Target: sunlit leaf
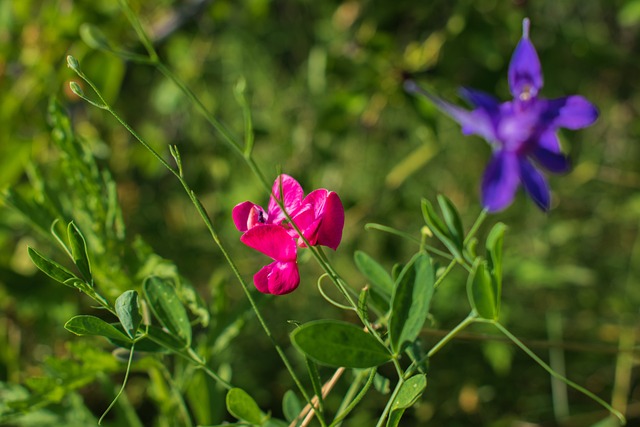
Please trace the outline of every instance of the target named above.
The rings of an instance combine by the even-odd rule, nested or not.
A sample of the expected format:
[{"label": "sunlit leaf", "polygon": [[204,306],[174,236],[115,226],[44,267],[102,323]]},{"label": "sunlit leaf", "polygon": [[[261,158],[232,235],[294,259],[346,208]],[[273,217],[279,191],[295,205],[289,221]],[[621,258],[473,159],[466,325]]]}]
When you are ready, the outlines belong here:
[{"label": "sunlit leaf", "polygon": [[250,395],[240,388],[233,388],[226,394],[226,403],[227,409],[231,415],[238,419],[257,425],[262,424],[265,420],[266,416],[264,415],[255,401]]},{"label": "sunlit leaf", "polygon": [[112,339],[130,342],[130,339],[124,334],[112,325],[97,317],[89,315],[79,315],[70,319],[64,326],[67,330],[77,335],[82,336],[88,335],[99,336]]},{"label": "sunlit leaf", "polygon": [[92,279],[90,263],[87,252],[86,242],[84,237],[80,231],[74,223],[70,222],[68,226],[68,232],[67,230],[72,255],[74,262],[85,279],[90,284]]},{"label": "sunlit leaf", "polygon": [[73,283],[82,282],[80,279],[64,267],[54,261],[43,256],[33,248],[29,247],[28,250],[28,254],[31,259],[38,269],[53,279],[70,287],[75,287]]},{"label": "sunlit leaf", "polygon": [[143,288],[145,298],[149,304],[149,307],[158,321],[172,334],[183,342],[185,347],[190,345],[192,336],[191,325],[185,308],[179,299],[177,294],[170,280],[154,276],[146,278]]},{"label": "sunlit leaf", "polygon": [[138,307],[138,293],[134,290],[127,290],[117,298],[115,304],[115,309],[119,319],[125,331],[130,338],[135,338],[135,334],[142,319]]}]

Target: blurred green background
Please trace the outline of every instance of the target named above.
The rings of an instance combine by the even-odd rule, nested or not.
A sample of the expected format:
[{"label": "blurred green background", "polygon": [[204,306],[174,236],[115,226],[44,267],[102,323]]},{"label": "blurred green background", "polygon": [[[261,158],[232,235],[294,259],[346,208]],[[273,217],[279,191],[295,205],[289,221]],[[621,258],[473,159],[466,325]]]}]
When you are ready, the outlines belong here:
[{"label": "blurred green background", "polygon": [[[505,72],[526,15],[532,20],[531,37],[538,50],[545,77],[543,96],[551,98],[579,92],[597,105],[602,115],[592,128],[560,135],[576,166],[567,176],[552,176],[553,208],[545,215],[521,194],[507,211],[490,217],[480,235],[499,219],[508,225],[502,321],[544,358],[565,359],[567,375],[608,401],[613,395],[632,420],[640,423],[640,393],[636,369],[619,361],[616,354],[621,335],[634,345],[640,300],[640,119],[640,0],[380,1],[161,0],[132,2],[162,58],[235,134],[242,136],[243,118],[232,88],[244,77],[256,132],[255,158],[270,181],[281,170],[297,178],[307,191],[321,187],[338,192],[347,210],[343,244],[330,259],[354,288],[365,284],[351,260],[355,249],[363,249],[387,266],[406,261],[416,247],[396,237],[363,228],[369,222],[388,225],[418,236],[423,223],[419,201],[443,193],[453,200],[469,227],[479,212],[479,181],[491,150],[481,139],[461,136],[459,126],[424,101],[403,93],[402,76],[408,74],[439,95],[457,102],[457,87],[469,86],[509,98]],[[108,114],[86,104],[68,90],[68,81],[78,80],[66,66],[66,55],[73,54],[124,118],[169,160],[168,143],[179,146],[188,183],[199,193],[223,240],[248,280],[266,260],[242,245],[229,213],[234,205],[247,199],[266,206],[266,195],[243,161],[224,143],[173,83],[155,70],[88,47],[79,36],[80,25],[87,22],[101,29],[113,44],[141,54],[143,48],[115,0],[0,1],[0,187],[29,192],[29,170],[45,170],[45,179],[55,180],[61,155],[52,142],[46,113],[50,97],[55,96],[69,113],[77,137],[115,181],[129,241],[140,235],[160,256],[173,261],[210,307],[244,308],[245,298],[178,182]],[[569,416],[558,420],[565,410],[562,390],[552,395],[550,376],[515,348],[474,328],[432,359],[427,391],[402,425],[468,426],[589,425],[606,416],[598,405],[569,389]],[[18,212],[3,205],[0,216],[0,401],[31,377],[41,375],[46,359],[69,353],[64,343],[86,341],[63,330],[68,317],[91,310],[86,299],[37,272],[25,253],[27,244],[53,255],[57,250]],[[215,356],[218,364],[231,368],[234,383],[252,392],[262,407],[278,414],[281,397],[291,383],[278,357],[250,314],[235,339]],[[289,296],[265,299],[260,305],[279,341],[287,347],[288,320],[305,321],[328,317],[352,319],[323,302],[314,284],[320,271],[310,258],[301,258],[301,288]],[[468,311],[463,274],[454,274],[435,296],[432,331],[423,336],[427,344],[436,342],[438,331],[452,328]],[[102,393],[87,386],[48,409],[59,414],[86,406],[98,416],[110,400]],[[144,396],[145,378],[141,375],[128,389],[135,408],[148,412],[149,425],[164,425],[153,416],[160,411]],[[373,392],[371,400],[345,426],[371,426],[384,405],[384,397]],[[211,417],[218,422],[226,416],[219,407]],[[111,347],[96,338],[106,355]]]}]

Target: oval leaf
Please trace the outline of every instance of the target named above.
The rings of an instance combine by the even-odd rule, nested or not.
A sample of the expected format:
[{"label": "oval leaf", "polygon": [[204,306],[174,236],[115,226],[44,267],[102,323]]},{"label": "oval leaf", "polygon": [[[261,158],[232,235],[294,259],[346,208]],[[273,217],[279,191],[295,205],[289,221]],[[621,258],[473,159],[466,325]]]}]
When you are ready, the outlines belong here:
[{"label": "oval leaf", "polygon": [[183,347],[190,345],[192,334],[191,327],[185,307],[182,304],[170,280],[154,276],[146,278],[143,287],[144,295],[152,312],[159,322],[173,335],[184,343]]},{"label": "oval leaf", "polygon": [[64,326],[67,330],[77,335],[82,336],[88,335],[99,336],[111,339],[127,342],[131,342],[131,340],[124,334],[112,325],[97,317],[89,315],[79,315],[70,319]]},{"label": "oval leaf", "polygon": [[489,270],[495,285],[497,310],[499,314],[499,309],[501,300],[502,278],[502,253],[503,239],[507,226],[502,223],[497,223],[491,230],[487,238],[486,243]]},{"label": "oval leaf", "polygon": [[488,270],[487,263],[481,258],[477,258],[468,279],[467,286],[468,298],[473,309],[477,312],[479,316],[485,319],[495,320],[498,316],[497,306],[496,291],[492,278]]},{"label": "oval leaf", "polygon": [[90,264],[87,252],[86,242],[83,235],[74,223],[70,221],[67,232],[72,255],[74,262],[84,277],[86,281],[91,282],[91,277],[92,279]]},{"label": "oval leaf", "polygon": [[429,257],[426,253],[417,253],[401,273],[394,291],[391,305],[392,309],[389,325],[389,331],[391,346],[395,354],[399,354],[404,348],[416,339],[428,315],[432,296],[434,291],[435,273]]},{"label": "oval leaf", "polygon": [[386,348],[368,333],[356,326],[349,323],[329,320],[320,320],[307,323],[294,331],[291,335],[292,342],[302,353],[321,364],[336,367],[361,368],[367,368],[379,366],[391,360],[391,355]]},{"label": "oval leaf", "polygon": [[293,390],[287,390],[284,395],[282,404],[283,408],[283,414],[286,420],[291,423],[298,417],[302,410],[302,404]]},{"label": "oval leaf", "polygon": [[401,387],[392,405],[392,410],[387,423],[387,427],[397,427],[405,410],[413,405],[419,399],[427,385],[426,375],[422,374],[423,375],[416,375],[408,379]]},{"label": "oval leaf", "polygon": [[76,287],[72,284],[82,280],[68,270],[56,262],[43,256],[33,248],[28,247],[28,254],[32,261],[36,266],[39,269],[44,273],[53,279],[67,286],[76,288]]},{"label": "oval leaf", "polygon": [[142,319],[138,307],[138,293],[134,290],[129,290],[120,295],[115,302],[115,309],[121,324],[129,337],[133,339],[140,323]]},{"label": "oval leaf", "polygon": [[243,390],[239,388],[233,388],[226,394],[226,406],[229,413],[238,419],[248,422],[252,424],[260,425],[263,423],[265,416],[253,398]]},{"label": "oval leaf", "polygon": [[354,254],[354,260],[357,268],[365,277],[372,286],[377,291],[388,299],[391,297],[393,286],[393,280],[387,271],[375,260],[363,251],[356,251]]}]

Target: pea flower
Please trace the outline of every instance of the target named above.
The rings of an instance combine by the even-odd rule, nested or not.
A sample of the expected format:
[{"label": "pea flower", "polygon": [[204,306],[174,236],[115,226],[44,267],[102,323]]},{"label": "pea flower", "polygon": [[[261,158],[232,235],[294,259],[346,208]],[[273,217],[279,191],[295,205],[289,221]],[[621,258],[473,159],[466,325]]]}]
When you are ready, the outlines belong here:
[{"label": "pea flower", "polygon": [[538,168],[539,166],[553,173],[568,172],[571,163],[561,150],[557,134],[558,128],[579,129],[591,125],[598,117],[598,110],[582,96],[574,95],[553,99],[538,98],[538,93],[543,86],[543,77],[540,62],[534,46],[529,38],[529,21],[526,17],[523,21],[523,34],[512,56],[508,71],[508,81],[513,100],[502,103],[491,95],[471,89],[462,89],[461,94],[475,108],[470,111],[451,104],[418,87],[413,81],[408,80],[404,85],[408,91],[425,95],[442,111],[460,124],[464,135],[476,134],[488,141],[494,151],[484,174],[481,185],[482,203],[488,211],[495,212],[505,209],[511,204],[520,185],[543,211],[547,211],[550,206],[550,191],[545,177]]},{"label": "pea flower", "polygon": [[[303,189],[295,179],[282,173],[274,182],[268,207],[266,211],[260,206],[249,201],[241,203],[234,207],[232,214],[233,220],[238,230],[244,233],[240,240],[246,245],[272,258],[274,262],[262,268],[254,277],[254,284],[260,292],[279,295],[291,292],[297,288],[300,279],[297,264],[297,248],[306,246],[305,239],[311,246],[322,245],[336,250],[341,241],[344,222],[344,209],[338,194],[324,189],[314,190],[305,197]],[[280,201],[291,220],[290,222],[281,207]]]}]

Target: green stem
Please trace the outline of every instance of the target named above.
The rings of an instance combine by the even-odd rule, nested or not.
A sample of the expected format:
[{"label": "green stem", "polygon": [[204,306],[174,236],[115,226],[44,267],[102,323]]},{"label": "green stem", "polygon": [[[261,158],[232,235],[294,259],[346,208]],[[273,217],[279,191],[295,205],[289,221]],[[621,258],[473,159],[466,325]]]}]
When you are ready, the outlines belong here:
[{"label": "green stem", "polygon": [[405,381],[403,377],[400,378],[382,413],[375,427],[382,427],[386,418],[387,418],[391,410],[391,408],[401,388]]},{"label": "green stem", "polygon": [[556,372],[521,341],[517,337],[512,334],[502,325],[499,322],[479,319],[478,321],[480,321],[492,324],[523,351],[539,365],[553,377],[563,382],[598,403],[619,419],[622,425],[626,425],[626,419],[623,414],[618,411],[605,401],[588,390],[574,382]]},{"label": "green stem", "polygon": [[486,208],[481,211],[481,212],[464,239],[463,246],[466,246],[469,242],[474,236],[486,218],[488,213],[487,209]]},{"label": "green stem", "polygon": [[376,373],[376,369],[372,368],[365,384],[356,395],[355,393],[366,373],[366,371],[362,371],[356,378],[351,385],[341,404],[336,413],[338,413],[329,427],[338,427],[342,421],[357,405],[364,397],[373,384]]},{"label": "green stem", "polygon": [[473,310],[469,315],[432,347],[430,351],[423,358],[418,361],[414,361],[405,372],[404,378],[408,378],[411,377],[420,364],[434,356],[438,352],[459,333],[468,326],[478,320],[477,315]]},{"label": "green stem", "polygon": [[444,279],[452,270],[458,262],[457,260],[453,259],[446,268],[439,278],[435,281],[434,285],[434,289],[437,289],[440,285]]},{"label": "green stem", "polygon": [[99,98],[104,104],[106,110],[139,142],[166,168],[179,180],[192,203],[203,220],[208,231],[234,274],[240,283],[260,324],[280,357],[289,373],[307,402],[311,402],[301,382],[295,373],[292,366],[283,350],[277,343],[271,331],[261,314],[247,284],[243,278],[239,270],[219,238],[211,220],[204,207],[188,184],[178,171],[170,165],[132,128],[121,118],[104,98],[101,93],[92,81],[79,69],[75,69],[78,75],[89,84]]}]

